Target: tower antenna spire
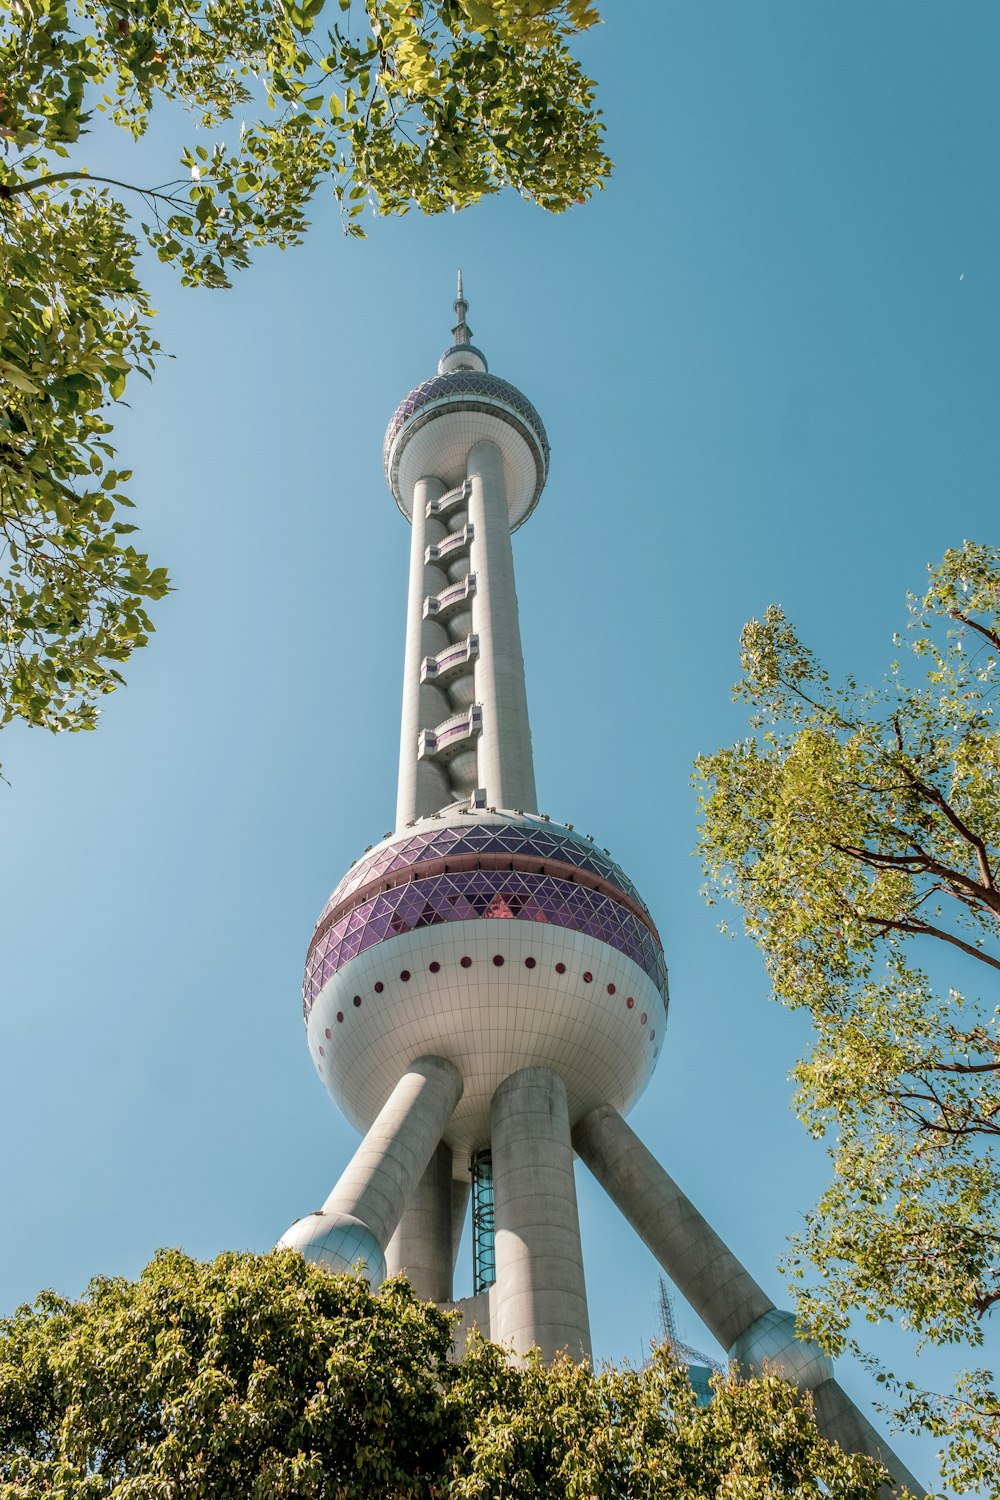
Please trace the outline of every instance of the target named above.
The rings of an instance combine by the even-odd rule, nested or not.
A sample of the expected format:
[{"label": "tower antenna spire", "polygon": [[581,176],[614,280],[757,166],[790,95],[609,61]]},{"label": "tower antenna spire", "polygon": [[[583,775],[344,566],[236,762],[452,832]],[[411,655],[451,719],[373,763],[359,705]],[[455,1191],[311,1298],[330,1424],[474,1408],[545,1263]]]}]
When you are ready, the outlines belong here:
[{"label": "tower antenna spire", "polygon": [[464,296],[462,271],[459,269],[457,277],[457,297],[454,305],[454,309],[457,315],[457,322],[452,331],[454,346],[469,345],[472,341],[472,331],[467,324],[466,319],[468,304]]}]

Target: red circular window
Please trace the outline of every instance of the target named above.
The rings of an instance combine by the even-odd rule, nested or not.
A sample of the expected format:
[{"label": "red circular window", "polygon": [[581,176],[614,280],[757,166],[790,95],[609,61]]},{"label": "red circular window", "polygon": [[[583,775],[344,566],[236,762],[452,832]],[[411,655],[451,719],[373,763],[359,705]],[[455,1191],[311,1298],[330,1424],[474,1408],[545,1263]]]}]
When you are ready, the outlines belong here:
[{"label": "red circular window", "polygon": [[616,987],[614,983],[609,983],[607,986],[607,993],[610,995],[614,995],[616,992]]},{"label": "red circular window", "polygon": [[524,961],[525,967],[531,969],[536,966],[536,960],[532,957],[528,956]]},{"label": "red circular window", "polygon": [[564,963],[560,962],[555,965],[555,971],[560,974],[564,974],[566,971],[566,967]]},{"label": "red circular window", "polygon": [[429,972],[437,974],[440,970],[441,966],[438,961],[432,961],[429,965]]},{"label": "red circular window", "polygon": [[330,1028],[325,1028],[325,1035],[328,1040],[332,1037],[332,1032]]},{"label": "red circular window", "polygon": [[644,1011],[640,1017],[641,1024],[645,1025],[647,1021],[647,1015]]},{"label": "red circular window", "polygon": [[635,1003],[633,997],[629,996],[626,1001],[627,1008],[632,1009]]},{"label": "red circular window", "polygon": [[592,982],[593,976],[590,971],[585,971],[582,977],[585,983],[589,983]]},{"label": "red circular window", "polygon": [[467,969],[472,966],[472,959],[468,956],[463,956],[460,961],[462,967]]},{"label": "red circular window", "polygon": [[343,1012],[338,1012],[336,1018],[338,1023],[342,1023],[344,1019]]},{"label": "red circular window", "polygon": [[374,986],[375,993],[382,993],[384,989],[384,985],[382,981],[377,981]]},{"label": "red circular window", "polygon": [[493,958],[493,964],[498,967],[503,966],[505,961],[502,955],[496,954]]},{"label": "red circular window", "polygon": [[400,980],[403,982],[407,982],[411,979],[411,974],[409,970],[404,970],[400,972]]},{"label": "red circular window", "polygon": [[355,1007],[360,1007],[362,1002],[361,996],[357,995],[353,997],[353,1003]]}]

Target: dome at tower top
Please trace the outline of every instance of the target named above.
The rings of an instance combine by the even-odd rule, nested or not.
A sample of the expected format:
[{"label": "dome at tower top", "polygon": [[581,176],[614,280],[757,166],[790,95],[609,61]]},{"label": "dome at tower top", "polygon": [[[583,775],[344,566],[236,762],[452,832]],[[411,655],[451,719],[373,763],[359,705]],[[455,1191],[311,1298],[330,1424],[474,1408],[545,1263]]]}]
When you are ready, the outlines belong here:
[{"label": "dome at tower top", "polygon": [[438,375],[444,375],[469,370],[488,374],[488,364],[482,352],[470,343],[459,343],[453,345],[443,353],[438,363]]},{"label": "dome at tower top", "polygon": [[503,454],[508,506],[512,531],[526,519],[537,502],[546,479],[550,450],[545,428],[535,407],[514,385],[490,373],[484,355],[473,344],[465,316],[467,309],[460,272],[452,346],[440,357],[437,375],[419,384],[399,404],[388,425],[383,447],[386,479],[399,506],[408,519],[412,516],[413,487],[420,478],[434,475],[452,489],[465,481],[468,451],[477,441],[494,441]]}]

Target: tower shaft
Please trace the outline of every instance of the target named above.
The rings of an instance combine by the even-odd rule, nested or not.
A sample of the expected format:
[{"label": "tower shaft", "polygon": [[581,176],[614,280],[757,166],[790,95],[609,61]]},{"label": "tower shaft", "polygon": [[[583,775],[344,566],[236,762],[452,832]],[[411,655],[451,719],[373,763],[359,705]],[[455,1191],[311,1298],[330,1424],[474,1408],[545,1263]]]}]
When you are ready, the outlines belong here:
[{"label": "tower shaft", "polygon": [[478,791],[483,805],[534,812],[537,808],[503,456],[496,442],[481,440],[469,447],[463,483],[449,491],[440,476],[426,473],[414,486],[396,826],[402,828]]}]

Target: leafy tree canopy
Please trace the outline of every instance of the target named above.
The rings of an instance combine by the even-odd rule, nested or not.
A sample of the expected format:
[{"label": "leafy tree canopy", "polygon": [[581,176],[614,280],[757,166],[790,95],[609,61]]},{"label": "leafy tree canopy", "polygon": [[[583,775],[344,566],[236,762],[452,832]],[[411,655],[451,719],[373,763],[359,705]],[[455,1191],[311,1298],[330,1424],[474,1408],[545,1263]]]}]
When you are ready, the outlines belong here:
[{"label": "leafy tree canopy", "polygon": [[661,1350],[644,1371],[610,1369],[597,1373],[567,1361],[513,1368],[497,1346],[475,1342],[463,1360],[451,1363],[451,1318],[414,1298],[405,1280],[392,1280],[375,1296],[359,1277],[332,1277],[288,1251],[261,1256],[226,1254],[207,1264],[162,1251],[137,1281],[97,1280],[78,1303],[47,1293],[0,1324],[0,1496],[7,1500],[62,1496],[76,1500],[283,1500],[346,1500],[355,1496],[503,1500],[507,1497],[656,1500],[705,1497],[875,1500],[884,1470],[867,1458],[846,1455],[819,1437],[807,1402],[777,1379],[720,1382],[712,1406],[699,1408],[685,1374]]},{"label": "leafy tree canopy", "polygon": [[[979,1344],[1000,1296],[1000,1008],[994,1004],[1000,957],[1000,733],[996,711],[1000,657],[1000,550],[967,542],[932,570],[924,596],[910,598],[909,645],[878,688],[833,683],[777,606],[744,629],[738,698],[751,708],[755,736],[700,760],[704,815],[700,844],[713,898],[725,895],[741,906],[748,933],[760,944],[778,1000],[810,1011],[815,1028],[815,1050],[796,1068],[799,1110],[813,1134],[831,1138],[835,1177],[795,1243],[789,1270],[799,1279],[810,1266],[820,1278],[800,1294],[800,1315],[830,1351],[843,1347],[856,1308],[873,1321],[894,1316],[932,1341]],[[949,1438],[952,1476],[962,1488],[985,1483],[1000,1495],[1000,1403],[991,1372],[976,1368],[947,1397],[901,1387],[906,1416]]]},{"label": "leafy tree canopy", "polygon": [[[150,332],[151,306],[137,274],[138,234],[190,284],[224,288],[259,246],[298,243],[315,193],[328,183],[350,234],[359,234],[366,206],[382,214],[462,208],[507,186],[553,212],[588,198],[610,173],[593,86],[569,48],[573,36],[599,20],[588,0],[156,0],[0,0],[0,725],[16,718],[57,730],[95,727],[98,698],[121,682],[120,666],[152,630],[147,604],[167,592],[167,578],[131,541],[129,473],[115,468],[109,416],[134,371],[149,376],[159,347]],[[112,181],[84,149],[95,111],[141,138],[157,99],[188,111],[194,131],[172,182]]]}]

